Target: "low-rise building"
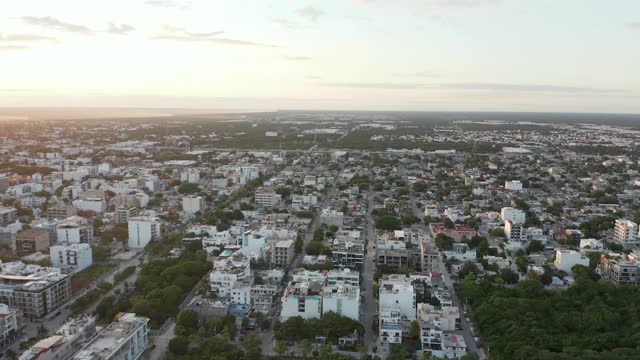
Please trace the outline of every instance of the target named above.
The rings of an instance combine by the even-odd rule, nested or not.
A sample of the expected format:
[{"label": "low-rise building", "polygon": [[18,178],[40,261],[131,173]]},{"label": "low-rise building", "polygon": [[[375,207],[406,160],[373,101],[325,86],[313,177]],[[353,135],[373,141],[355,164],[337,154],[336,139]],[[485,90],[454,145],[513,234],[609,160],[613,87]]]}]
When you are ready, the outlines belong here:
[{"label": "low-rise building", "polygon": [[16,236],[15,241],[12,241],[12,250],[19,258],[36,252],[42,252],[50,248],[51,233],[47,230],[43,229],[36,229],[32,228],[17,233]]},{"label": "low-rise building", "polygon": [[7,304],[0,304],[0,346],[4,348],[5,344],[6,345],[17,336],[19,328],[18,319],[18,313],[16,308],[8,306]]},{"label": "low-rise building", "polygon": [[359,321],[359,315],[360,293],[359,286],[352,286],[348,284],[341,283],[324,287],[322,295],[322,311],[323,315],[331,312]]},{"label": "low-rise building", "polygon": [[56,230],[56,239],[58,242],[73,243],[87,243],[91,244],[93,241],[93,227],[86,218],[78,216],[73,216],[66,219],[57,225]]},{"label": "low-rise building", "polygon": [[57,360],[68,359],[95,335],[96,329],[95,324],[96,322],[95,317],[86,315],[80,317],[72,318],[58,329],[54,335],[39,341],[20,355],[19,360]]},{"label": "low-rise building", "polygon": [[205,203],[204,197],[192,195],[189,195],[182,198],[182,207],[184,212],[189,214],[193,214],[204,211]]},{"label": "low-rise building", "polygon": [[293,281],[290,282],[281,299],[282,306],[281,313],[281,321],[285,321],[291,317],[299,316],[305,319],[316,318],[320,318],[322,313],[322,291],[324,283],[317,281]]},{"label": "low-rise building", "polygon": [[617,285],[640,285],[640,262],[622,259],[610,259],[603,255],[602,254],[600,265],[599,263],[598,271],[604,280],[611,282]]},{"label": "low-rise building", "polygon": [[390,275],[385,275],[379,279],[379,304],[397,304],[399,305],[402,318],[408,320],[416,320],[416,296],[414,287],[410,278],[405,275],[392,274]]},{"label": "low-rise building", "polygon": [[577,251],[564,249],[557,249],[554,264],[556,268],[570,274],[572,273],[572,268],[576,265],[589,266],[589,260],[586,256],[581,253]]}]

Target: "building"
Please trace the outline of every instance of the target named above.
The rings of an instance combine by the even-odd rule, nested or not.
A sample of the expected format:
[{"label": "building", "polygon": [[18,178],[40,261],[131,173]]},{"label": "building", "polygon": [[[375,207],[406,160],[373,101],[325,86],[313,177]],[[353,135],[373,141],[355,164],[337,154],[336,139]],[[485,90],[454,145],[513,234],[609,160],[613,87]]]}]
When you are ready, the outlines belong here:
[{"label": "building", "polygon": [[69,269],[75,272],[81,271],[92,265],[92,249],[90,245],[85,243],[81,243],[79,244],[65,244],[55,245],[50,248],[50,257],[52,265],[57,268],[65,269]]},{"label": "building", "polygon": [[381,305],[385,304],[389,305],[398,304],[402,318],[408,320],[416,320],[416,296],[414,287],[410,278],[405,275],[392,274],[390,275],[385,275],[379,279],[379,304]]},{"label": "building", "polygon": [[634,222],[629,220],[623,219],[617,219],[615,222],[613,240],[624,246],[632,246],[638,244],[638,225]]},{"label": "building", "polygon": [[217,297],[230,300],[232,290],[239,288],[238,284],[241,284],[249,288],[252,281],[250,262],[250,258],[239,252],[234,253],[220,258],[214,262],[213,270],[209,274],[209,283],[211,291],[217,295]]},{"label": "building", "polygon": [[116,321],[111,323],[94,337],[76,354],[70,359],[77,360],[136,360],[141,359],[143,354],[147,347],[149,334],[148,323],[149,319],[137,316],[133,313],[120,313],[117,317]]},{"label": "building", "polygon": [[128,247],[134,249],[141,249],[147,246],[148,242],[159,240],[162,234],[162,224],[159,218],[147,216],[131,217],[128,222],[128,232],[129,236],[128,243]]},{"label": "building", "polygon": [[282,197],[272,189],[258,188],[255,193],[255,202],[257,206],[270,208],[278,205]]},{"label": "building", "polygon": [[514,180],[512,181],[505,181],[505,190],[512,191],[521,191],[523,190],[523,186],[522,183],[518,180]]},{"label": "building", "polygon": [[17,308],[22,311],[23,317],[31,319],[40,319],[67,304],[71,297],[70,276],[61,273],[60,269],[33,265],[27,265],[21,262],[1,263],[0,282],[0,302]]},{"label": "building", "polygon": [[581,253],[577,251],[564,249],[557,249],[554,264],[556,268],[570,274],[572,273],[572,268],[576,265],[589,266],[589,259]]},{"label": "building", "polygon": [[422,272],[441,272],[441,263],[439,251],[436,246],[431,244],[427,241],[424,240],[420,242],[420,267]]},{"label": "building", "polygon": [[503,207],[501,210],[501,219],[505,222],[510,221],[515,224],[524,224],[526,217],[526,213],[523,211],[515,208],[509,207]]},{"label": "building", "polygon": [[339,229],[343,227],[344,221],[344,215],[342,212],[327,208],[322,210],[320,217],[320,223],[324,223],[328,226],[335,225]]},{"label": "building", "polygon": [[95,335],[96,330],[95,321],[95,317],[86,315],[78,317],[72,318],[58,329],[54,335],[39,341],[20,355],[19,360],[48,360],[69,359],[88,341]]},{"label": "building", "polygon": [[272,257],[271,261],[273,265],[281,267],[287,267],[291,262],[295,253],[294,242],[293,240],[281,240],[273,245],[272,253]]},{"label": "building", "polygon": [[16,209],[12,207],[8,207],[0,206],[0,227],[3,227],[13,223],[18,219],[17,213],[17,209]]},{"label": "building", "polygon": [[350,318],[356,321],[359,321],[360,297],[360,291],[359,286],[354,286],[343,283],[324,287],[322,298],[322,310],[323,316],[330,312]]},{"label": "building", "polygon": [[5,304],[0,304],[0,346],[3,348],[14,339],[17,335],[19,329],[18,318],[18,314],[16,309],[9,306]]},{"label": "building", "polygon": [[200,196],[190,195],[182,198],[182,205],[184,213],[193,214],[204,211],[205,203],[204,197]]},{"label": "building", "polygon": [[18,232],[14,241],[12,241],[12,250],[19,258],[33,253],[46,251],[50,246],[51,235],[49,231],[45,229],[32,228]]},{"label": "building", "polygon": [[380,351],[383,355],[390,351],[392,346],[402,344],[402,338],[403,332],[401,323],[402,321],[402,315],[399,304],[386,304],[380,303],[378,315],[379,319],[379,339],[378,343]]},{"label": "building", "polygon": [[332,250],[332,259],[334,267],[344,267],[354,269],[360,269],[364,261],[365,251],[364,243],[360,242],[354,242],[350,241],[346,242],[338,241],[337,238],[334,242]]},{"label": "building", "polygon": [[93,227],[87,219],[79,216],[73,216],[66,219],[57,225],[56,230],[56,240],[60,242],[69,243],[87,243],[91,244],[93,241]]},{"label": "building", "polygon": [[73,201],[73,205],[80,211],[89,211],[98,214],[105,212],[106,208],[106,203],[103,197],[87,197],[79,199]]},{"label": "building", "polygon": [[62,220],[77,215],[76,208],[72,205],[63,203],[47,208],[47,219],[51,221],[52,220],[57,219]]},{"label": "building", "polygon": [[360,276],[359,272],[355,271],[346,268],[342,270],[331,270],[327,273],[326,282],[328,286],[332,286],[338,284],[347,284],[355,287],[359,287],[360,280]]},{"label": "building", "polygon": [[513,222],[509,220],[505,222],[505,237],[512,242],[523,242],[527,240],[527,235],[526,228],[521,224]]},{"label": "building", "polygon": [[119,206],[116,210],[116,214],[115,221],[116,223],[121,224],[128,223],[129,219],[137,216],[139,212],[138,208],[135,206]]},{"label": "building", "polygon": [[285,290],[281,299],[282,306],[281,313],[281,321],[285,321],[291,317],[299,316],[305,319],[316,318],[320,318],[322,313],[322,296],[323,282],[317,281],[294,281],[290,282],[288,286]]},{"label": "building", "polygon": [[599,273],[604,280],[611,282],[617,285],[640,285],[640,262],[636,261],[628,261],[620,259],[610,259],[603,255],[602,254],[600,264],[598,270]]},{"label": "building", "polygon": [[404,266],[408,266],[409,257],[405,242],[404,241],[392,240],[385,238],[378,239],[377,252],[377,265],[385,265],[396,270]]},{"label": "building", "polygon": [[197,169],[189,169],[180,173],[181,181],[183,183],[198,183],[200,180],[200,171]]}]

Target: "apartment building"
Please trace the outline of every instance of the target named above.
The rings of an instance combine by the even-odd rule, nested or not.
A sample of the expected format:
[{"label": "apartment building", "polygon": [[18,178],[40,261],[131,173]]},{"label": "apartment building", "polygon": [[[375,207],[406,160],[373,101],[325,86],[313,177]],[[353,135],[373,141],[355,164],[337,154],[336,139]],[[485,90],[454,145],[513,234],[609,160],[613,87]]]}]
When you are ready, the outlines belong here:
[{"label": "apartment building", "polygon": [[83,316],[72,318],[58,329],[54,335],[39,341],[20,355],[20,360],[46,360],[69,359],[88,341],[95,335],[96,329],[96,320],[94,316],[84,315]]},{"label": "apartment building", "polygon": [[379,319],[379,331],[378,344],[380,353],[385,354],[390,352],[392,346],[402,344],[402,338],[403,332],[401,323],[402,321],[402,314],[399,304],[380,303],[378,315]]},{"label": "apartment building", "polygon": [[91,244],[93,241],[93,226],[87,219],[79,216],[73,216],[66,219],[57,225],[56,230],[56,239],[58,242],[73,243],[86,243]]},{"label": "apartment building", "polygon": [[288,267],[294,257],[295,251],[294,240],[282,240],[277,242],[273,245],[272,252],[272,257],[271,261],[273,265],[280,267]]},{"label": "apartment building", "polygon": [[14,241],[12,241],[12,250],[19,258],[33,253],[46,251],[50,247],[51,233],[45,229],[32,228],[17,233]]},{"label": "apartment building", "polygon": [[326,280],[326,285],[331,286],[338,284],[347,284],[355,287],[360,285],[360,273],[356,271],[352,271],[347,268],[342,270],[331,270],[327,273]]},{"label": "apartment building", "polygon": [[291,317],[299,316],[305,319],[316,318],[320,318],[322,313],[322,296],[323,282],[315,281],[291,281],[283,294],[281,301],[282,305],[281,314],[281,321],[285,321]]},{"label": "apartment building", "polygon": [[24,317],[31,319],[40,319],[53,312],[68,303],[71,297],[70,276],[61,273],[61,269],[31,265],[27,265],[21,262],[1,263],[0,282],[0,302],[17,308],[22,311]]},{"label": "apartment building", "polygon": [[128,241],[128,247],[132,249],[141,249],[147,246],[148,242],[159,240],[162,234],[162,224],[159,218],[148,216],[139,216],[128,219],[128,232],[129,236]]},{"label": "apartment building", "polygon": [[610,259],[603,255],[602,255],[600,264],[597,270],[604,280],[611,282],[617,285],[640,285],[640,262],[636,261],[621,259]]},{"label": "apartment building", "polygon": [[359,286],[354,286],[343,283],[333,285],[325,286],[322,293],[322,314],[324,315],[331,312],[359,321],[360,309],[360,291]]},{"label": "apartment building", "polygon": [[190,214],[194,214],[198,212],[204,212],[205,202],[204,197],[200,196],[190,195],[182,198],[182,204],[183,212]]},{"label": "apartment building", "polygon": [[16,209],[12,207],[8,207],[0,206],[0,227],[3,227],[13,223],[18,219],[17,213],[17,209]]},{"label": "apartment building", "polygon": [[77,215],[77,210],[73,205],[61,203],[50,207],[47,210],[47,219],[51,221],[56,219],[61,220],[69,218],[73,216]]},{"label": "apartment building", "polygon": [[586,256],[581,253],[577,251],[565,249],[556,249],[556,257],[554,261],[554,264],[556,268],[570,274],[572,273],[572,268],[576,265],[589,266],[589,260]]},{"label": "apartment building", "polygon": [[255,196],[255,202],[257,206],[270,208],[278,205],[282,197],[272,189],[262,188],[263,187],[256,189]]},{"label": "apartment building", "polygon": [[526,213],[523,211],[515,208],[509,207],[503,207],[501,210],[501,219],[505,222],[510,221],[515,224],[524,224],[526,217]]},{"label": "apartment building", "polygon": [[355,269],[360,269],[364,261],[365,251],[363,242],[353,242],[349,241],[347,242],[339,241],[336,238],[332,250],[332,259],[334,266]]},{"label": "apartment building", "polygon": [[441,266],[440,253],[436,246],[428,242],[423,240],[420,244],[420,267],[422,272],[442,272]]},{"label": "apartment building", "polygon": [[379,279],[379,304],[397,304],[399,305],[402,318],[408,320],[416,320],[416,296],[414,287],[410,278],[405,275],[393,274],[389,275],[385,275]]},{"label": "apartment building", "polygon": [[55,245],[50,248],[50,256],[51,262],[54,267],[77,272],[81,271],[92,265],[92,249],[90,245],[85,243],[81,243],[79,244],[63,244]]},{"label": "apartment building", "polygon": [[116,223],[121,224],[128,223],[129,219],[138,216],[139,210],[136,206],[120,206],[116,208],[116,212],[115,221]]},{"label": "apartment building", "polygon": [[505,237],[512,242],[523,242],[527,240],[527,235],[526,228],[521,224],[513,222],[509,220],[505,222]]},{"label": "apartment building", "polygon": [[18,314],[17,309],[9,306],[5,304],[0,304],[0,346],[3,348],[13,340],[17,335],[19,329],[18,318]]},{"label": "apartment building", "polygon": [[148,326],[148,318],[140,317],[133,313],[122,313],[117,316],[117,319],[101,331],[94,337],[77,353],[70,359],[75,360],[137,360],[142,358],[143,354],[147,347],[149,331]]},{"label": "apartment building", "polygon": [[638,244],[638,225],[634,222],[629,220],[623,219],[617,219],[615,222],[613,240],[624,246],[632,246]]},{"label": "apartment building", "polygon": [[320,223],[324,223],[328,226],[334,225],[340,229],[344,223],[344,215],[342,212],[332,209],[328,208],[324,208],[320,215]]}]

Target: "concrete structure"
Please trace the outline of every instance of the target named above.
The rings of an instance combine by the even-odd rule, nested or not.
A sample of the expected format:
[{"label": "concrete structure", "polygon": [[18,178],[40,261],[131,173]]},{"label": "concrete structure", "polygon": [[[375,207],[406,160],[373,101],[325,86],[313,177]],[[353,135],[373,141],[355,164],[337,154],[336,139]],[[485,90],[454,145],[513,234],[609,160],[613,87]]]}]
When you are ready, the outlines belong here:
[{"label": "concrete structure", "polygon": [[249,288],[252,281],[250,265],[250,258],[241,253],[237,252],[223,258],[220,258],[214,262],[214,266],[209,275],[209,283],[211,290],[220,298],[226,299],[230,301],[231,294],[233,289],[238,289],[242,285]]},{"label": "concrete structure", "polygon": [[415,290],[410,278],[405,275],[392,274],[390,275],[385,275],[379,279],[379,305],[385,305],[383,304],[391,305],[395,304],[399,305],[402,318],[408,320],[416,320],[416,297]]},{"label": "concrete structure", "polygon": [[43,267],[36,265],[26,265],[20,262],[1,263],[2,270],[0,274],[0,302],[21,309],[24,318],[35,319],[40,319],[53,312],[68,303],[71,297],[70,276],[61,273],[60,269],[55,268]]},{"label": "concrete structure", "polygon": [[354,269],[360,269],[364,261],[364,242],[354,242],[350,241],[346,242],[338,241],[337,238],[334,242],[332,250],[332,259],[334,267],[344,267]]},{"label": "concrete structure", "polygon": [[629,220],[623,219],[617,219],[615,222],[613,240],[624,246],[633,246],[638,244],[638,225],[634,222]]},{"label": "concrete structure", "polygon": [[322,295],[322,310],[323,316],[329,312],[333,312],[343,316],[348,317],[356,321],[360,321],[359,317],[360,291],[358,286],[353,286],[344,283],[340,284],[334,285],[324,287]]},{"label": "concrete structure", "polygon": [[101,331],[74,356],[71,358],[74,360],[137,360],[141,358],[148,345],[148,323],[149,319],[137,316],[132,313],[122,313],[117,316],[117,320],[109,325]]},{"label": "concrete structure", "polygon": [[326,285],[331,286],[338,284],[347,284],[355,287],[359,287],[360,283],[360,276],[359,272],[355,271],[351,271],[349,268],[341,270],[332,270],[327,273],[326,280]]},{"label": "concrete structure", "polygon": [[87,243],[91,244],[93,241],[93,226],[89,223],[87,219],[79,216],[73,216],[62,221],[56,228],[56,240],[60,242],[69,243]]},{"label": "concrete structure", "polygon": [[90,245],[85,243],[78,244],[63,244],[52,246],[50,249],[50,257],[52,265],[57,268],[71,270],[75,272],[81,271],[92,265],[92,249]]},{"label": "concrete structure", "polygon": [[200,196],[190,195],[182,198],[182,207],[184,212],[190,214],[194,214],[198,212],[204,212],[205,202],[204,197]]},{"label": "concrete structure", "polygon": [[515,224],[524,224],[526,217],[526,213],[523,211],[515,208],[509,207],[503,207],[501,210],[501,219],[505,222],[510,221]]},{"label": "concrete structure", "polygon": [[271,261],[273,265],[280,267],[287,267],[291,262],[294,256],[295,251],[294,244],[294,240],[281,240],[274,244],[272,251],[272,256]]},{"label": "concrete structure", "polygon": [[15,241],[12,241],[12,250],[19,258],[33,253],[46,251],[50,246],[51,235],[49,231],[44,229],[36,229],[32,228],[17,233],[16,236]]},{"label": "concrete structure", "polygon": [[291,317],[299,316],[305,319],[316,318],[320,318],[322,313],[322,295],[323,283],[318,281],[291,281],[285,291],[281,299],[282,306],[281,313],[281,321],[285,321]]},{"label": "concrete structure", "polygon": [[572,267],[576,265],[589,266],[589,259],[581,253],[577,251],[564,249],[557,249],[554,264],[556,268],[570,274],[572,273]]},{"label": "concrete structure", "polygon": [[159,240],[162,233],[162,223],[158,217],[141,216],[139,217],[134,217],[129,219],[128,224],[128,232],[129,236],[128,243],[128,247],[134,249],[143,249],[149,242]]},{"label": "concrete structure", "polygon": [[401,323],[402,319],[402,315],[399,304],[386,304],[380,303],[378,315],[379,319],[379,334],[378,341],[379,349],[381,354],[387,354],[390,350],[392,346],[402,344],[402,337],[403,333]]},{"label": "concrete structure", "polygon": [[185,171],[181,172],[181,182],[184,183],[198,183],[200,180],[200,171],[197,169],[188,169]]},{"label": "concrete structure", "polygon": [[97,214],[105,213],[106,207],[106,203],[104,198],[94,197],[89,198],[82,198],[74,201],[73,204],[79,211],[91,211]]},{"label": "concrete structure", "polygon": [[422,272],[441,272],[440,265],[440,255],[439,251],[436,246],[428,242],[423,240],[420,244],[420,267]]}]

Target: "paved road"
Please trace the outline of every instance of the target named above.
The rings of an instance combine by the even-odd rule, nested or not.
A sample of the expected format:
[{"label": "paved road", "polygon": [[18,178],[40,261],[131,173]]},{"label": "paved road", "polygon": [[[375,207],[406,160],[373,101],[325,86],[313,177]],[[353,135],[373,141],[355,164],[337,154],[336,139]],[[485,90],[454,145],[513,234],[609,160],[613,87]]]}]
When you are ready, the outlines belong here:
[{"label": "paved road", "polygon": [[363,267],[363,280],[361,296],[363,296],[364,300],[361,311],[361,321],[365,330],[364,340],[370,354],[372,354],[376,341],[374,332],[372,327],[377,313],[377,301],[374,295],[373,280],[376,267],[375,263],[376,259],[376,251],[374,246],[376,243],[376,233],[373,224],[371,213],[373,209],[373,192],[370,187],[367,197],[367,226],[366,228],[367,250]]},{"label": "paved road", "polygon": [[155,347],[149,352],[148,359],[155,360],[162,359],[168,352],[168,346],[170,341],[174,336],[175,325],[176,327],[175,321],[171,317],[170,323],[165,332],[155,337],[154,341]]}]

